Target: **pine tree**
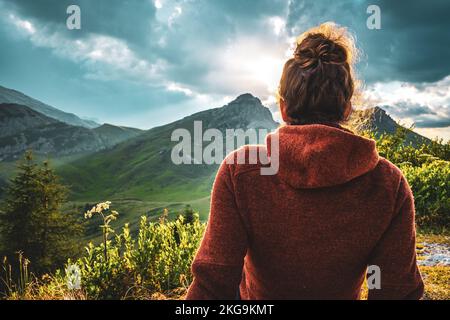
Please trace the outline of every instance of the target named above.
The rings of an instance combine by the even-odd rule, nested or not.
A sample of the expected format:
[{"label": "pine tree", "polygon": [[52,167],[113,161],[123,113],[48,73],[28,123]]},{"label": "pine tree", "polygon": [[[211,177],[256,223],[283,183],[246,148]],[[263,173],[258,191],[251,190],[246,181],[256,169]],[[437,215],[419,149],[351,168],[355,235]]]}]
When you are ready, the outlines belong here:
[{"label": "pine tree", "polygon": [[31,261],[30,269],[37,273],[47,272],[62,265],[68,258],[79,252],[79,246],[76,240],[82,233],[81,224],[76,222],[73,216],[61,213],[61,207],[66,198],[67,189],[59,183],[58,178],[47,161],[38,166],[33,160],[32,152],[27,152],[23,160],[19,162],[17,175],[11,180],[6,192],[6,197],[0,215],[0,221],[2,228],[1,240],[3,244],[3,253],[11,263],[19,251]]}]

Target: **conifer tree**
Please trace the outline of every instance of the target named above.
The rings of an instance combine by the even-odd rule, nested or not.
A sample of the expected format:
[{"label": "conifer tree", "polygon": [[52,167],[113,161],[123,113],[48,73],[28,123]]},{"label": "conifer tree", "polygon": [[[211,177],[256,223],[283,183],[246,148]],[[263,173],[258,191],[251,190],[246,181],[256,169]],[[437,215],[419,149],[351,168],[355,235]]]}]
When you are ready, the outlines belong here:
[{"label": "conifer tree", "polygon": [[31,261],[30,269],[36,273],[50,272],[53,268],[60,266],[70,257],[78,253],[79,247],[76,240],[82,233],[81,225],[72,215],[62,213],[61,207],[66,199],[67,189],[62,185],[47,161],[41,165],[35,164],[31,150],[25,154],[24,159],[19,162],[17,175],[11,179],[6,191],[6,197],[2,206],[3,212],[0,212],[1,236],[0,240],[3,244],[2,254],[8,257],[9,262],[14,262],[17,252],[22,252],[25,257]]}]

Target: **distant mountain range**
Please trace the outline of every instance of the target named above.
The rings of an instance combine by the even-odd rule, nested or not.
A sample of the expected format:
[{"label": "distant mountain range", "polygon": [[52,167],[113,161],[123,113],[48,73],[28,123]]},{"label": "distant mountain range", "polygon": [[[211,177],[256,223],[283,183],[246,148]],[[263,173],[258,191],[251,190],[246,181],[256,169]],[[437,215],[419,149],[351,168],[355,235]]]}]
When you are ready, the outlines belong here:
[{"label": "distant mountain range", "polygon": [[75,126],[79,126],[87,128],[94,128],[100,126],[99,124],[93,121],[89,120],[85,120],[80,118],[74,114],[65,112],[44,103],[28,96],[21,92],[1,86],[0,87],[0,103],[15,104],[26,106],[40,113],[49,117],[60,121],[67,124]]},{"label": "distant mountain range", "polygon": [[[183,201],[204,197],[209,195],[218,165],[174,165],[170,159],[172,149],[176,142],[170,142],[170,135],[175,129],[186,128],[193,135],[194,121],[202,121],[203,129],[214,128],[219,129],[223,134],[227,128],[237,129],[262,128],[271,131],[280,125],[274,120],[269,109],[263,106],[260,100],[250,94],[243,94],[225,106],[200,112],[163,126],[154,128],[111,149],[96,153],[80,159],[61,167],[60,173],[67,183],[71,184],[75,198],[92,201],[109,198],[134,198],[152,201]],[[355,112],[352,119],[352,124],[357,126],[357,130],[375,130],[377,134],[388,133],[394,133],[399,126],[395,121],[380,108],[375,108]],[[415,142],[420,140],[427,139],[411,131],[408,135],[408,139]]]},{"label": "distant mountain range", "polygon": [[176,129],[183,128],[188,130],[193,137],[194,121],[202,121],[203,130],[214,128],[224,133],[227,128],[238,129],[247,129],[251,128],[272,130],[280,125],[273,120],[270,110],[262,105],[259,99],[249,94],[244,94],[223,107],[211,109],[194,114],[172,123],[154,128],[111,149],[99,152],[77,160],[60,168],[59,172],[65,181],[71,185],[75,198],[93,201],[97,199],[126,198],[136,198],[159,201],[180,201],[208,196],[218,165],[208,165],[204,164],[192,165],[183,164],[175,165],[171,160],[171,152],[174,145],[179,142],[171,142],[171,134]]},{"label": "distant mountain range", "polygon": [[79,154],[91,153],[111,147],[123,141],[140,134],[141,130],[132,128],[122,127],[105,124],[95,128],[91,129],[85,127],[70,125],[42,114],[24,105],[2,103],[0,106],[0,161],[10,160],[14,160],[20,157],[26,150],[31,149],[38,155],[45,155],[51,157],[58,157]]},{"label": "distant mountain range", "polygon": [[[174,130],[180,128],[186,129],[193,135],[195,121],[202,121],[203,130],[214,128],[224,133],[226,129],[244,129],[253,128],[273,130],[280,125],[273,118],[269,109],[263,106],[260,100],[250,94],[243,94],[223,107],[211,109],[196,113],[172,123],[145,131],[106,124],[94,128],[71,124],[36,110],[44,105],[46,111],[52,110],[53,114],[60,116],[60,111],[16,91],[0,87],[0,92],[7,92],[11,96],[24,98],[19,102],[29,104],[7,103],[0,104],[0,186],[5,183],[4,178],[6,174],[1,170],[12,170],[7,164],[21,156],[29,147],[38,154],[47,155],[54,158],[76,155],[78,156],[58,166],[57,170],[64,182],[70,186],[72,199],[84,201],[98,201],[108,199],[138,199],[152,201],[183,201],[208,197],[218,165],[175,165],[171,160],[171,151],[176,142],[171,142],[171,135]],[[382,108],[376,108],[355,112],[350,125],[357,130],[374,130],[377,134],[394,133],[399,126]],[[408,141],[415,143],[429,140],[411,131],[408,134]],[[73,115],[77,121],[84,121]]]}]

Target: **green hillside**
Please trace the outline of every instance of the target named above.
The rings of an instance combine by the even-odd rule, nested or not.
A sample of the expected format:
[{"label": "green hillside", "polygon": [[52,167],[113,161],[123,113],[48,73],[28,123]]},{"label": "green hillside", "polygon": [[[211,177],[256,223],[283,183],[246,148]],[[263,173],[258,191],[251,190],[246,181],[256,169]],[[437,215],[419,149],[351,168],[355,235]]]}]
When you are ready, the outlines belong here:
[{"label": "green hillside", "polygon": [[69,184],[72,192],[72,200],[98,201],[105,199],[117,199],[128,198],[155,201],[180,201],[203,197],[209,192],[217,166],[195,165],[174,165],[170,158],[172,146],[177,144],[169,140],[174,127],[171,125],[153,129],[143,135],[121,144],[110,150],[103,151],[80,159],[64,166],[58,170],[64,181]]},{"label": "green hillside", "polygon": [[[222,107],[199,112],[172,123],[151,129],[142,133],[137,129],[115,126],[106,124],[92,130],[103,144],[116,146],[93,153],[52,158],[51,162],[70,191],[69,201],[65,206],[65,210],[82,214],[90,205],[107,200],[113,201],[120,212],[119,225],[129,222],[131,230],[135,229],[139,217],[145,215],[156,220],[166,207],[169,211],[169,217],[175,217],[188,204],[198,212],[203,221],[207,219],[209,208],[209,196],[218,165],[195,164],[186,164],[176,165],[172,162],[171,153],[174,146],[180,142],[171,142],[171,136],[175,129],[186,128],[194,137],[194,121],[201,121],[204,130],[211,128],[219,129],[224,135],[226,129],[234,129],[263,128],[270,131],[279,126],[273,119],[270,111],[262,105],[260,100],[249,94],[244,94]],[[368,129],[380,134],[394,132],[400,126],[380,109],[376,108],[362,112],[355,112],[351,125],[357,129]],[[5,185],[6,181],[14,171],[14,163],[3,161],[0,165],[0,188]],[[89,239],[98,236],[99,228],[92,228],[88,234]],[[422,137],[411,132],[411,138],[416,141]],[[37,160],[48,158],[38,154]],[[210,143],[203,141],[203,148]],[[21,116],[20,123],[25,120]]]},{"label": "green hillside", "polygon": [[134,199],[150,201],[185,202],[207,197],[210,191],[218,165],[194,164],[187,164],[175,165],[171,159],[172,148],[179,142],[171,142],[172,132],[176,129],[183,128],[188,130],[193,137],[194,121],[202,121],[203,129],[216,128],[224,132],[228,128],[265,128],[272,131],[278,125],[273,119],[270,111],[261,104],[260,100],[248,94],[239,97],[234,101],[224,107],[203,111],[170,124],[154,128],[139,136],[118,145],[112,149],[99,152],[61,167],[58,171],[66,183],[70,185],[72,192],[71,198],[75,200],[90,201],[100,201],[106,199]]}]

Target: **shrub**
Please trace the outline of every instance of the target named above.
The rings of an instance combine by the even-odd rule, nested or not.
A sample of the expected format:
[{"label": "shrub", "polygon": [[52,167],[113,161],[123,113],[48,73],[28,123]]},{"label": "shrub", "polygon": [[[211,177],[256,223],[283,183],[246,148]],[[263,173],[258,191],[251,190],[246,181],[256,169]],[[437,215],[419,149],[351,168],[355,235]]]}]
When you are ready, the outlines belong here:
[{"label": "shrub", "polygon": [[414,195],[416,211],[416,217],[417,223],[421,226],[437,226],[448,229],[450,226],[450,161],[436,160],[429,163],[424,163],[419,167],[415,167],[409,164],[401,166],[401,168],[410,185]]},{"label": "shrub", "polygon": [[409,130],[400,126],[395,134],[383,134],[378,136],[372,132],[361,132],[362,135],[376,140],[378,153],[396,165],[401,169],[409,183],[414,195],[416,211],[416,218],[417,224],[421,227],[445,230],[450,228],[450,142],[444,143],[440,140],[425,141],[418,145],[406,144],[406,136]]},{"label": "shrub", "polygon": [[104,243],[97,246],[91,243],[87,246],[85,256],[79,259],[74,263],[80,268],[81,286],[89,299],[112,299],[148,297],[153,292],[166,292],[181,287],[187,287],[193,279],[190,270],[192,261],[204,231],[205,225],[199,221],[197,213],[194,218],[190,223],[186,223],[183,215],[174,221],[167,221],[164,217],[158,222],[150,222],[145,216],[141,218],[139,230],[136,238],[131,235],[128,225],[111,240],[106,240],[106,256]]},{"label": "shrub", "polygon": [[450,160],[450,141],[444,144],[442,140],[433,140],[426,142],[417,142],[418,146],[411,143],[406,143],[408,129],[401,127],[399,127],[394,134],[384,134],[378,135],[370,131],[363,131],[358,133],[364,136],[376,140],[378,154],[398,166],[409,164],[413,166],[421,166],[422,164],[431,162],[435,160]]}]

